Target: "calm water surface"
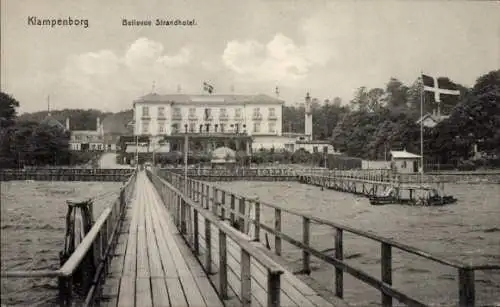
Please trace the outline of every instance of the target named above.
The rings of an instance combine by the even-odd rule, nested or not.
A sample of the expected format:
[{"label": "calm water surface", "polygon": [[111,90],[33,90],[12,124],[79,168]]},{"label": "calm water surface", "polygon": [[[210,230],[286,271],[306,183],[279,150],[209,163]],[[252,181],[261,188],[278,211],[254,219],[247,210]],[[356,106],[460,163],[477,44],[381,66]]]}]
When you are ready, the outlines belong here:
[{"label": "calm water surface", "polygon": [[[65,217],[67,210],[66,200],[83,200],[97,196],[94,202],[94,219],[117,197],[121,183],[98,182],[35,182],[13,181],[10,182],[1,182],[1,270],[56,270],[59,266],[59,258],[58,253],[64,248]],[[7,279],[1,278],[1,304],[24,306],[50,306],[54,305],[57,292],[57,280],[49,278],[37,278]]]},{"label": "calm water surface", "polygon": [[[475,264],[500,263],[500,184],[447,184],[446,191],[460,200],[455,204],[442,207],[416,207],[396,205],[371,206],[366,198],[311,186],[287,182],[224,182],[217,185],[248,197],[258,197],[264,201],[364,230],[373,232],[452,260]],[[393,285],[411,296],[431,305],[440,306],[456,305],[458,295],[457,286],[457,273],[454,269],[393,249]],[[348,262],[380,279],[380,244],[352,235],[344,233],[344,253]],[[500,270],[487,273],[476,273],[476,299],[480,305],[493,305],[500,306]],[[381,293],[345,274],[344,282],[345,298],[351,305],[358,306],[379,305]],[[311,231],[311,243],[314,247],[332,255],[334,244],[334,230],[328,227],[313,225]],[[313,257],[312,259],[313,277],[326,286],[333,290],[334,280],[332,267]],[[285,214],[282,221],[283,231],[300,241],[302,234],[302,222],[299,218]],[[283,243],[283,254],[299,271],[301,263],[301,252],[290,245]],[[273,227],[273,211],[268,210],[264,215],[264,223]]]}]

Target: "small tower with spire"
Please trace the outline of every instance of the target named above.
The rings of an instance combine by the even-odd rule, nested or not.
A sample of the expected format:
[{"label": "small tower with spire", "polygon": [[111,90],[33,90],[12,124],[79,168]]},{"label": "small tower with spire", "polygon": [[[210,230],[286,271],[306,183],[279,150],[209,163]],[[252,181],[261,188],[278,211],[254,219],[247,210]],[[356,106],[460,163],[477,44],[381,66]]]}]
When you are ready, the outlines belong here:
[{"label": "small tower with spire", "polygon": [[311,98],[309,92],[307,92],[305,99],[305,135],[308,136],[312,141],[313,130],[312,117],[312,113]]},{"label": "small tower with spire", "polygon": [[50,117],[51,116],[50,109],[50,95],[48,95],[47,98],[47,108],[48,114],[46,115]]},{"label": "small tower with spire", "polygon": [[276,85],[275,91],[276,97],[279,98],[280,92],[278,85],[277,87]]}]

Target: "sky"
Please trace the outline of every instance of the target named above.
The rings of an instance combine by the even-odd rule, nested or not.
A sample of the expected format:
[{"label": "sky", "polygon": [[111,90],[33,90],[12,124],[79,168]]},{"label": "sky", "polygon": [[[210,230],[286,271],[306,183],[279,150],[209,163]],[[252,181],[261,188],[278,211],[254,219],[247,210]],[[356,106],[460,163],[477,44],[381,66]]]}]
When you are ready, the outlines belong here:
[{"label": "sky", "polygon": [[[279,97],[289,105],[302,102],[307,92],[321,101],[339,96],[346,104],[359,86],[383,88],[392,76],[408,84],[413,83],[422,71],[429,75],[444,76],[470,87],[479,76],[500,67],[500,1],[367,1],[275,0],[257,1],[213,0],[150,0],[146,1],[118,0],[99,1],[35,0],[1,0],[1,89],[20,101],[19,113],[46,110],[48,95],[52,109],[75,108],[92,108],[114,112],[131,108],[133,100],[153,91],[159,94],[185,93],[202,94],[204,81],[213,84],[216,93],[265,94],[276,97],[275,88],[279,87]],[[88,26],[37,26],[28,24],[28,17],[88,19]],[[168,20],[195,20],[194,26],[154,26],[156,18]],[[123,19],[152,20],[153,26],[122,26]]]}]

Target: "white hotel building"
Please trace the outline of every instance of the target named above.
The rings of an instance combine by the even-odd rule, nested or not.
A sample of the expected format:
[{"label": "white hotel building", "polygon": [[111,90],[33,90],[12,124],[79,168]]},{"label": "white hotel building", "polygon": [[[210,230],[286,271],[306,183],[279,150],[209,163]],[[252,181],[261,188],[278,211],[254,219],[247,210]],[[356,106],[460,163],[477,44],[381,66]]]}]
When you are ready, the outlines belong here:
[{"label": "white hotel building", "polygon": [[[306,128],[310,127],[305,135],[292,137],[282,135],[282,108],[285,101],[265,95],[243,95],[229,94],[195,95],[183,94],[161,95],[152,93],[133,101],[134,117],[134,136],[149,136],[152,148],[147,148],[140,151],[154,151],[159,152],[182,151],[185,134],[189,135],[190,149],[197,150],[211,151],[219,147],[225,146],[237,150],[245,150],[249,153],[261,149],[287,149],[293,151],[299,148],[307,147],[311,141],[312,127],[312,117],[306,114],[306,119],[311,122]],[[317,141],[321,151],[325,149],[324,142]],[[330,144],[328,152],[334,151]]]}]

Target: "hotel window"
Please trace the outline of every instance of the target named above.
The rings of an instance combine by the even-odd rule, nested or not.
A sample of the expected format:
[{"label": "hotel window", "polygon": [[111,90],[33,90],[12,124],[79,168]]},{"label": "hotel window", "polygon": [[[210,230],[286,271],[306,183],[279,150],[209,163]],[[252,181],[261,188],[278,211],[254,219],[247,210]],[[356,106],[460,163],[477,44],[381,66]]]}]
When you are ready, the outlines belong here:
[{"label": "hotel window", "polygon": [[195,117],[196,115],[196,108],[189,108],[189,117]]},{"label": "hotel window", "polygon": [[145,117],[149,117],[149,107],[145,106],[143,106],[142,109],[142,116]]},{"label": "hotel window", "polygon": [[254,132],[259,133],[260,131],[260,123],[254,123],[253,130]]},{"label": "hotel window", "polygon": [[165,129],[163,124],[159,124],[159,133],[161,134],[165,132]]},{"label": "hotel window", "polygon": [[205,115],[204,119],[206,120],[210,120],[212,116],[211,115],[211,109],[209,108],[205,108],[204,113],[204,117]]},{"label": "hotel window", "polygon": [[235,108],[235,118],[241,118],[242,114],[241,113],[241,108],[237,108],[236,110]]},{"label": "hotel window", "polygon": [[225,129],[224,131],[225,125],[224,124],[220,124],[220,132],[223,133],[224,133]]},{"label": "hotel window", "polygon": [[189,132],[194,133],[196,130],[196,123],[190,123],[189,126]]},{"label": "hotel window", "polygon": [[142,125],[142,130],[143,134],[148,134],[149,132],[149,122],[143,122]]},{"label": "hotel window", "polygon": [[174,108],[173,111],[173,118],[180,118],[182,117],[181,113],[181,109],[179,108]]},{"label": "hotel window", "polygon": [[175,123],[177,124],[172,124],[172,133],[178,133],[179,131],[179,124]]},{"label": "hotel window", "polygon": [[318,146],[314,146],[313,149],[313,153],[318,153]]},{"label": "hotel window", "polygon": [[165,109],[162,105],[161,107],[158,107],[158,117],[163,118],[161,117],[165,117],[164,110],[165,112]]},{"label": "hotel window", "polygon": [[226,108],[220,108],[219,113],[220,111],[220,117],[222,118],[227,117],[227,112]]},{"label": "hotel window", "polygon": [[254,108],[253,110],[253,114],[254,116],[258,116],[260,113],[260,108]]},{"label": "hotel window", "polygon": [[276,116],[275,112],[275,108],[273,107],[274,108],[269,108],[269,117],[274,117]]},{"label": "hotel window", "polygon": [[275,133],[276,131],[276,124],[274,122],[270,122],[268,125],[270,126],[268,126],[269,130],[269,133]]}]

